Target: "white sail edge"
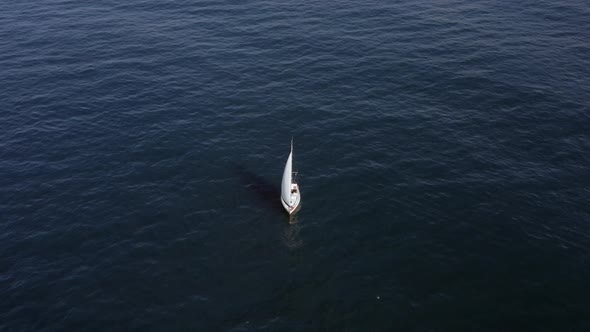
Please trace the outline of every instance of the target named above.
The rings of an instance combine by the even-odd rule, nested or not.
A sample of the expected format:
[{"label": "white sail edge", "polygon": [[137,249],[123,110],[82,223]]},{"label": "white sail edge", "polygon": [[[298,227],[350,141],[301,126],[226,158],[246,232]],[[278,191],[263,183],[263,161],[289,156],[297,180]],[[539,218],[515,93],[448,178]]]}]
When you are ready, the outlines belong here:
[{"label": "white sail edge", "polygon": [[292,180],[292,151],[291,151],[287,160],[284,170],[281,188],[281,196],[283,200],[287,205],[291,206],[290,197],[291,186]]}]

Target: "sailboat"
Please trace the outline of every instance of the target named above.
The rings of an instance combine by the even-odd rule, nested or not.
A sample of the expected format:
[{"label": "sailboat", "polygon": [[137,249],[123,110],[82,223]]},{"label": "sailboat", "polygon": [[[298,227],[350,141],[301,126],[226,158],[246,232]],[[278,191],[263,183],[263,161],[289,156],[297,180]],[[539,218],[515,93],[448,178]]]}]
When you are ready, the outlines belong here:
[{"label": "sailboat", "polygon": [[298,184],[294,181],[293,176],[292,168],[293,152],[293,140],[291,140],[291,151],[288,158],[284,169],[281,188],[281,202],[286,211],[291,215],[297,211],[300,205],[301,195]]}]

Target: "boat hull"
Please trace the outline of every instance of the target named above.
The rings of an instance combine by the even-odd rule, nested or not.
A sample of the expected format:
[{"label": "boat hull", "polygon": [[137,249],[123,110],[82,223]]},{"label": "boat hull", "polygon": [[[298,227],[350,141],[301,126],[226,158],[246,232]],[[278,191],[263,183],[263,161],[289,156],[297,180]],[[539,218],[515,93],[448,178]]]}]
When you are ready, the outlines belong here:
[{"label": "boat hull", "polygon": [[300,208],[301,196],[300,192],[298,192],[297,197],[294,204],[292,206],[286,203],[284,199],[281,196],[281,203],[283,206],[286,212],[291,215],[299,211]]}]

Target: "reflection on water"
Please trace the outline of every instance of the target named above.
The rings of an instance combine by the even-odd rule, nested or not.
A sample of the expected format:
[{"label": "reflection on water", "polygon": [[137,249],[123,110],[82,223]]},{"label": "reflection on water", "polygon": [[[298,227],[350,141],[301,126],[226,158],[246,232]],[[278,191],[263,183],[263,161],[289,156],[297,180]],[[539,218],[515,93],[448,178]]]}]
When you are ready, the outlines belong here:
[{"label": "reflection on water", "polygon": [[289,215],[289,224],[297,224],[298,222],[298,218],[297,214],[293,214],[295,215]]},{"label": "reflection on water", "polygon": [[289,216],[289,224],[285,225],[283,232],[283,241],[286,246],[290,249],[295,249],[300,247],[304,244],[300,236],[300,232],[302,228],[302,224],[298,222],[296,214],[295,216]]}]

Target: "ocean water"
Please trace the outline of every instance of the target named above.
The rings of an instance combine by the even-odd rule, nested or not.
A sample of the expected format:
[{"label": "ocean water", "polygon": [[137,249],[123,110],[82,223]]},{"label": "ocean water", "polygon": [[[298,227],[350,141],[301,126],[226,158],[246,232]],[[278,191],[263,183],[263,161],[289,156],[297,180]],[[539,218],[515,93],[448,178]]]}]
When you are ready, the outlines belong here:
[{"label": "ocean water", "polygon": [[[0,2],[0,331],[590,331],[590,23],[590,5],[587,1],[395,0],[372,1],[262,0],[138,0],[120,1],[27,0]],[[291,221],[281,208],[278,190],[292,136],[302,195],[302,210]]]}]

